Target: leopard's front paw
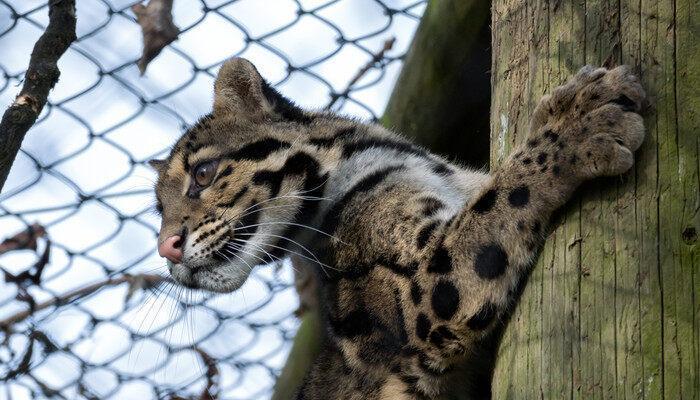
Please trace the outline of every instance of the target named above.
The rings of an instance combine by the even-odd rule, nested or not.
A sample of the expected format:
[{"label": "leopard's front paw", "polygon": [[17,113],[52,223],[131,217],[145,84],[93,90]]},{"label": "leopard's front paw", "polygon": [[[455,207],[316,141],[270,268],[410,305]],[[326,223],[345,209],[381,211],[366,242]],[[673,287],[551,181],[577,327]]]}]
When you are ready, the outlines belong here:
[{"label": "leopard's front paw", "polygon": [[570,145],[566,169],[576,177],[586,179],[606,175],[618,175],[628,170],[633,164],[633,152],[639,148],[644,138],[644,127],[642,118],[639,114],[645,94],[636,76],[631,73],[629,67],[623,66],[610,69],[585,66],[568,83],[555,89],[552,94],[543,98],[534,113],[531,134],[544,140],[561,141],[560,147]]}]

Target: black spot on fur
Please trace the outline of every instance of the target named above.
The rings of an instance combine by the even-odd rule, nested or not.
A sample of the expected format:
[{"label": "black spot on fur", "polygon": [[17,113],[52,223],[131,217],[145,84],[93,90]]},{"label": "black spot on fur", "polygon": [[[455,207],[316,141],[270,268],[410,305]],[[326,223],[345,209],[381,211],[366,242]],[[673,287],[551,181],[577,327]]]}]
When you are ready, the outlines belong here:
[{"label": "black spot on fur", "polygon": [[559,139],[559,135],[556,133],[550,130],[548,130],[544,132],[544,137],[550,140],[550,142],[555,143]]},{"label": "black spot on fur", "polygon": [[535,138],[534,138],[527,140],[527,146],[532,148],[538,146],[540,142],[539,139]]},{"label": "black spot on fur", "polygon": [[456,335],[446,326],[445,325],[441,325],[435,330],[438,332],[446,339],[449,340],[454,340],[458,339]]},{"label": "black spot on fur", "polygon": [[[305,167],[307,168],[306,175],[302,188],[302,192],[309,197],[303,200],[293,219],[293,224],[299,224],[305,221],[309,221],[317,213],[321,203],[315,199],[323,196],[328,176],[328,173],[320,176],[318,172],[319,166],[310,162]],[[305,228],[298,225],[289,224],[285,229],[281,236],[286,237],[294,237],[297,232]],[[276,248],[272,252],[275,257],[281,257],[284,252],[283,248],[291,243],[286,241]]]},{"label": "black spot on fur", "polygon": [[530,193],[528,186],[523,185],[516,188],[510,191],[508,198],[509,204],[513,207],[517,208],[521,208],[525,206],[529,203]]},{"label": "black spot on fur", "polygon": [[332,147],[336,140],[334,137],[329,137],[327,138],[313,138],[309,139],[309,143],[313,145],[315,145],[319,147],[324,148]]},{"label": "black spot on fur", "polygon": [[438,347],[441,348],[446,340],[449,341],[453,341],[457,339],[457,337],[447,326],[441,325],[431,332],[429,336],[430,342],[434,344]]},{"label": "black spot on fur", "polygon": [[424,216],[429,217],[433,216],[437,211],[444,207],[444,204],[440,200],[431,197],[420,199],[423,203],[423,208],[422,212]]},{"label": "black spot on fur", "polygon": [[416,320],[416,334],[419,339],[425,341],[429,332],[431,327],[431,323],[427,316],[423,313],[419,313]]},{"label": "black spot on fur", "polygon": [[395,337],[393,341],[399,343],[400,347],[402,347],[408,343],[408,334],[406,330],[405,321],[405,316],[402,305],[403,304],[400,292],[398,288],[395,288],[394,291],[395,311],[394,315],[395,315],[393,326],[397,328]]},{"label": "black spot on fur", "polygon": [[222,207],[229,208],[233,206],[246,194],[248,190],[248,186],[245,186],[239,190],[231,199],[225,202],[219,203],[217,205],[218,207]]},{"label": "black spot on fur", "polygon": [[552,168],[552,173],[556,176],[558,177],[559,176],[561,171],[559,165],[554,165]]},{"label": "black spot on fur", "polygon": [[427,224],[422,228],[420,230],[417,237],[417,249],[423,249],[432,235],[439,223],[439,221],[434,221]]},{"label": "black spot on fur", "polygon": [[415,386],[419,379],[417,376],[409,375],[401,375],[400,377],[401,381],[409,385],[410,386]]},{"label": "black spot on fur", "polygon": [[533,224],[532,229],[532,233],[535,234],[539,234],[541,231],[541,223],[538,221],[537,221]]},{"label": "black spot on fur", "polygon": [[494,319],[496,315],[496,307],[491,303],[487,302],[487,303],[483,305],[479,311],[470,318],[467,322],[467,327],[473,330],[482,330],[486,328]]},{"label": "black spot on fur", "polygon": [[548,156],[546,153],[542,152],[537,157],[537,162],[539,165],[543,165],[546,161],[548,157]]},{"label": "black spot on fur", "polygon": [[379,148],[385,150],[391,150],[402,153],[407,153],[426,158],[428,158],[428,154],[423,150],[410,143],[386,139],[365,139],[356,142],[346,143],[343,147],[343,152],[342,154],[343,158],[348,158],[357,152],[361,152],[371,148]]},{"label": "black spot on fur", "polygon": [[399,264],[396,258],[398,257],[394,256],[392,257],[379,257],[376,262],[376,266],[384,267],[397,274],[407,278],[411,278],[417,272],[418,268],[418,262],[413,262],[406,265]]},{"label": "black spot on fur", "polygon": [[224,156],[224,158],[235,160],[246,160],[259,161],[267,158],[271,154],[280,150],[289,148],[290,144],[286,142],[282,142],[273,138],[267,138],[254,142],[250,143],[235,151]]},{"label": "black spot on fur", "polygon": [[525,222],[521,220],[517,222],[517,228],[520,232],[524,232],[526,228]]},{"label": "black spot on fur", "polygon": [[529,165],[532,161],[532,159],[528,157],[527,157],[523,159],[522,162],[525,165]]},{"label": "black spot on fur", "polygon": [[452,318],[456,312],[459,306],[459,302],[460,298],[458,289],[454,285],[453,283],[442,278],[434,287],[432,292],[431,301],[432,307],[435,315],[444,320],[448,320]]},{"label": "black spot on fur", "polygon": [[346,138],[356,132],[357,127],[349,127],[343,128],[337,131],[332,137],[324,138],[313,138],[309,140],[309,143],[317,146],[325,148],[330,147],[336,143],[339,140]]},{"label": "black spot on fur", "polygon": [[440,246],[440,247],[436,249],[430,261],[427,271],[431,273],[445,274],[451,272],[453,267],[451,257],[448,251],[444,246]]},{"label": "black spot on fur", "polygon": [[350,312],[344,317],[339,319],[331,318],[330,322],[332,328],[336,334],[342,337],[349,338],[371,334],[373,330],[373,322],[369,312],[365,308],[360,308]]},{"label": "black spot on fur", "polygon": [[612,104],[613,103],[620,105],[623,111],[633,111],[637,108],[635,102],[625,95],[623,94],[616,99],[612,100]]},{"label": "black spot on fur", "polygon": [[442,348],[444,340],[443,336],[437,330],[433,330],[430,334],[430,342],[432,343],[439,348]]},{"label": "black spot on fur", "polygon": [[572,155],[569,162],[571,165],[575,165],[577,163],[578,159],[578,158],[575,154],[573,155]]},{"label": "black spot on fur", "polygon": [[414,305],[419,305],[422,299],[423,293],[423,291],[419,284],[415,281],[411,281],[411,287],[410,292],[412,301]]},{"label": "black spot on fur", "polygon": [[230,175],[233,171],[233,167],[230,165],[228,165],[219,175],[217,178],[217,179]]},{"label": "black spot on fur", "polygon": [[475,258],[474,267],[477,274],[480,278],[489,280],[496,279],[504,273],[508,265],[508,259],[507,254],[500,245],[493,243],[481,247],[478,251]]},{"label": "black spot on fur", "polygon": [[452,169],[450,169],[447,165],[440,163],[436,163],[436,164],[432,166],[432,170],[435,174],[442,175],[449,175],[453,173]]},{"label": "black spot on fur", "polygon": [[252,182],[257,185],[268,185],[270,188],[270,197],[276,197],[279,193],[282,181],[283,176],[277,172],[268,170],[262,170],[257,172],[253,175]]},{"label": "black spot on fur", "polygon": [[372,190],[386,179],[391,173],[404,169],[400,166],[392,166],[377,171],[364,177],[351,188],[327,213],[322,226],[322,231],[332,234],[336,229],[340,221],[340,218],[345,208],[355,197],[361,193],[368,192]]},{"label": "black spot on fur", "polygon": [[471,210],[479,214],[483,214],[486,213],[492,209],[496,202],[498,193],[496,189],[490,189],[485,193],[474,203]]},{"label": "black spot on fur", "polygon": [[266,170],[262,170],[255,173],[252,180],[256,185],[268,185],[270,188],[270,197],[274,197],[278,195],[283,179],[291,175],[300,175],[306,173],[307,176],[311,175],[315,175],[319,168],[318,162],[312,157],[305,153],[296,153],[287,159],[284,165],[278,171]]}]

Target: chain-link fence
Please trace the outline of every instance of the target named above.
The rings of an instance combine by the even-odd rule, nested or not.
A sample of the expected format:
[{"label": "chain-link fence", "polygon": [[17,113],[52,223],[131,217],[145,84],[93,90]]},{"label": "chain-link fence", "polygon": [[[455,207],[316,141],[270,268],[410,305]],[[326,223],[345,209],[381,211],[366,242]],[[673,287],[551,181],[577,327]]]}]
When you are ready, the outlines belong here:
[{"label": "chain-link fence", "polygon": [[[250,59],[281,92],[306,107],[331,109],[365,118],[380,116],[426,2],[419,0],[174,0],[173,17],[181,32],[178,39],[162,51],[141,78],[137,66],[141,50],[141,31],[130,8],[134,0],[81,0],[77,2],[78,38],[59,63],[61,78],[39,120],[27,136],[0,197],[0,245],[0,266],[4,275],[0,289],[0,400],[33,398],[102,399],[196,398],[249,399],[269,397],[276,377],[285,360],[298,323],[294,313],[298,304],[289,265],[261,266],[239,292],[218,295],[186,290],[169,282],[164,264],[154,252],[159,220],[152,211],[154,174],[144,162],[163,155],[184,129],[210,110],[214,75],[223,61],[236,54]],[[47,25],[47,0],[0,0],[0,106],[7,107],[18,92],[33,44]]]}]

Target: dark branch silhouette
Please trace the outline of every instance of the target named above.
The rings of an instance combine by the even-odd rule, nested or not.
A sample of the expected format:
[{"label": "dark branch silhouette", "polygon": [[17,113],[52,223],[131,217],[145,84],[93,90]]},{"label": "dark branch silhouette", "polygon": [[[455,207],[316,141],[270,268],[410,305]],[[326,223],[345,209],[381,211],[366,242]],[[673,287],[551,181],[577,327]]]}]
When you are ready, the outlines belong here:
[{"label": "dark branch silhouette", "polygon": [[76,21],[75,0],[49,0],[49,23],[45,31],[36,43],[33,49],[22,89],[11,106],[5,112],[0,123],[0,189],[1,191],[16,155],[27,132],[35,122],[47,101],[49,92],[57,82],[60,74],[57,62],[76,38]]}]

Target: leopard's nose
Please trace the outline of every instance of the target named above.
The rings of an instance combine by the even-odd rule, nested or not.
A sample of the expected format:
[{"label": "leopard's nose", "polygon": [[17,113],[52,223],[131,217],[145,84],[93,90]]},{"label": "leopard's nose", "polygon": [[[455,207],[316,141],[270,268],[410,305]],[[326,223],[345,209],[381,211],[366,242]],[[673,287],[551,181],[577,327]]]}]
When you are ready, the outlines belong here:
[{"label": "leopard's nose", "polygon": [[158,252],[160,256],[165,258],[176,264],[178,264],[182,262],[183,253],[181,248],[182,246],[182,241],[180,235],[175,235],[166,239],[160,244],[158,248]]}]

